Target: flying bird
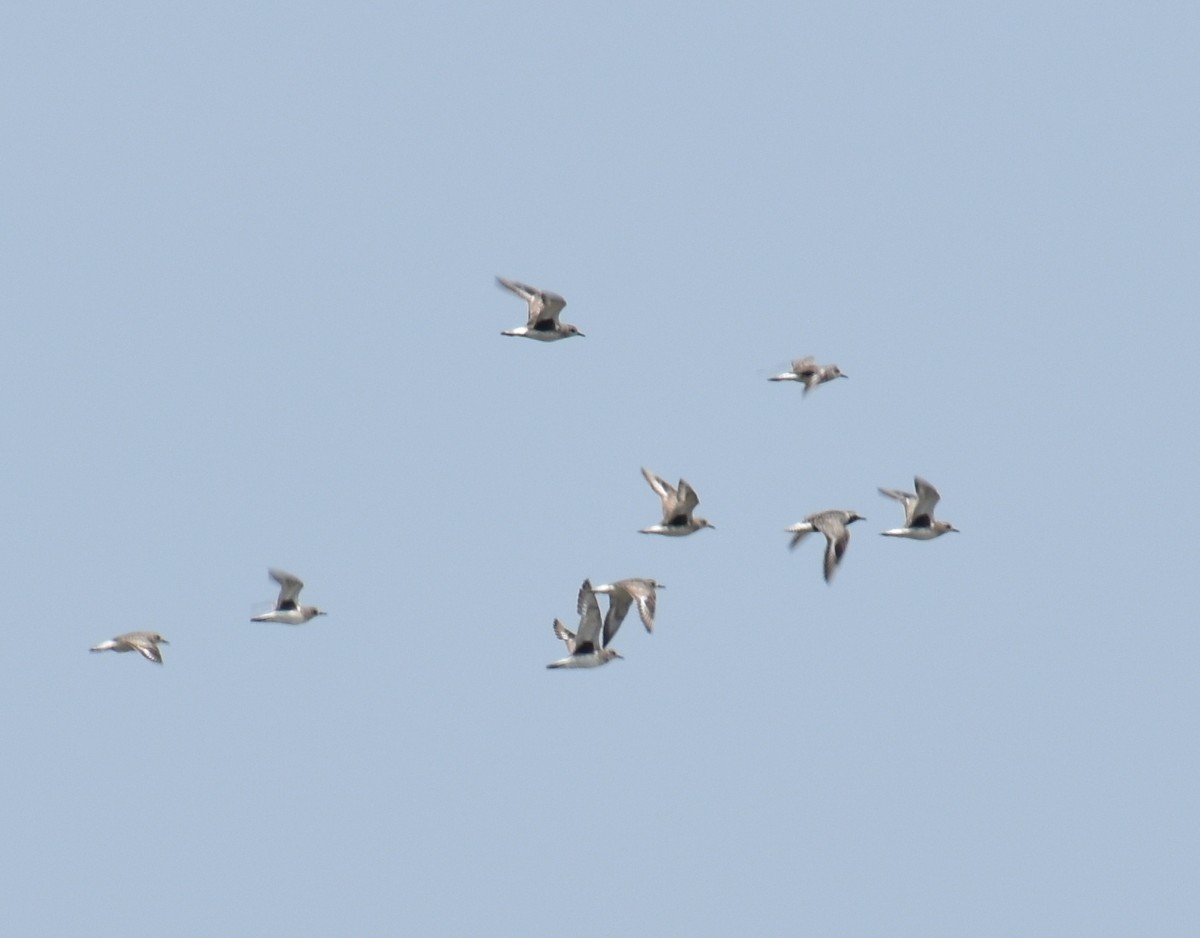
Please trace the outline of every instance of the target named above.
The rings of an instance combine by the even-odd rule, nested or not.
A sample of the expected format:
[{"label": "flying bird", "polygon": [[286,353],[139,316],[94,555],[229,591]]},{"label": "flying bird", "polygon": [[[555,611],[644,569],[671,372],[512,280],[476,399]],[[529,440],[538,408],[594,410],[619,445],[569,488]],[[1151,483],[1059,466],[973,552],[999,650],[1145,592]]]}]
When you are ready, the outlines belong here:
[{"label": "flying bird", "polygon": [[848,376],[842,373],[836,364],[818,365],[812,355],[792,361],[792,370],[769,378],[770,381],[794,381],[803,383],[805,396],[816,386],[840,377],[847,378]]},{"label": "flying bird", "polygon": [[278,569],[269,569],[269,575],[280,585],[280,592],[274,610],[251,618],[254,622],[273,622],[291,625],[299,625],[307,622],[317,616],[327,614],[317,607],[299,605],[297,597],[305,584],[294,575]]},{"label": "flying bird", "polygon": [[567,303],[561,295],[497,276],[497,283],[525,300],[528,305],[528,319],[526,325],[503,331],[501,335],[524,337],[546,342],[585,335],[573,324],[559,322],[559,315]]},{"label": "flying bird", "polygon": [[548,669],[569,668],[594,668],[605,664],[614,658],[624,657],[614,648],[602,647],[600,643],[601,621],[600,610],[590,580],[584,580],[577,598],[577,610],[581,617],[577,633],[572,633],[560,620],[555,619],[553,627],[555,635],[567,645],[568,657],[547,664]]},{"label": "flying bird", "polygon": [[788,548],[793,549],[810,533],[819,532],[825,536],[827,542],[824,560],[824,580],[829,583],[846,550],[850,537],[848,525],[859,520],[867,520],[855,512],[834,509],[818,512],[808,516],[801,522],[790,526],[784,530],[793,535]]},{"label": "flying bird", "polygon": [[706,527],[715,529],[715,526],[702,517],[692,515],[699,501],[694,489],[685,480],[680,479],[677,488],[643,467],[641,470],[649,485],[660,498],[662,505],[662,519],[660,523],[641,529],[639,533],[656,534],[671,536],[684,536]]},{"label": "flying bird", "polygon": [[665,586],[652,579],[642,578],[631,578],[593,587],[594,594],[609,594],[609,609],[604,619],[603,630],[603,645],[607,647],[624,620],[632,604],[636,603],[640,617],[648,633],[653,631],[656,602],[656,590]]},{"label": "flying bird", "polygon": [[142,631],[135,631],[119,635],[114,638],[91,647],[91,652],[112,651],[120,653],[136,651],[148,660],[161,665],[163,660],[158,644],[169,644],[168,640],[156,632]]},{"label": "flying bird", "polygon": [[886,536],[902,537],[920,540],[931,540],[949,532],[961,533],[948,522],[934,520],[933,515],[935,507],[940,499],[940,495],[933,485],[917,475],[914,479],[916,494],[885,488],[879,488],[880,493],[901,502],[905,510],[905,521],[903,527],[888,530],[880,533]]}]

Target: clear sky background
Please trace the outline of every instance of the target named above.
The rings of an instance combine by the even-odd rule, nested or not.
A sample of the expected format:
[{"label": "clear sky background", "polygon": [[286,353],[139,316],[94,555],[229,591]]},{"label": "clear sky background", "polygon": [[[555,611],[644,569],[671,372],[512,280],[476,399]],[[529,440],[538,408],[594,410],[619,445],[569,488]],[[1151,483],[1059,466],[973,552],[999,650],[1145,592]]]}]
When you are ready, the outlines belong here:
[{"label": "clear sky background", "polygon": [[[1197,573],[1198,123],[1200,15],[1193,3],[617,3],[597,4],[12,3],[1,37],[0,349],[6,658],[0,683],[1,931],[13,935],[449,935],[1194,936],[1200,929]],[[617,643],[627,658],[591,672],[552,672],[555,616],[572,623],[579,582],[648,575],[664,582],[654,636],[629,619]],[[497,273],[561,292],[585,337],[548,345],[499,336],[525,319],[522,303],[493,285]],[[876,486],[909,488],[916,472],[941,488],[940,514],[963,531],[926,544],[880,538],[902,515]],[[641,467],[694,484],[715,530],[678,540],[636,534],[660,514]],[[785,526],[831,506],[864,513],[833,585],[823,583],[818,539],[789,553]],[[276,595],[267,566],[293,570],[328,616],[299,629],[248,622]],[[89,655],[89,645],[130,629],[158,629],[170,639],[161,669],[134,655]],[[810,394],[765,379],[806,353],[851,375]]]}]

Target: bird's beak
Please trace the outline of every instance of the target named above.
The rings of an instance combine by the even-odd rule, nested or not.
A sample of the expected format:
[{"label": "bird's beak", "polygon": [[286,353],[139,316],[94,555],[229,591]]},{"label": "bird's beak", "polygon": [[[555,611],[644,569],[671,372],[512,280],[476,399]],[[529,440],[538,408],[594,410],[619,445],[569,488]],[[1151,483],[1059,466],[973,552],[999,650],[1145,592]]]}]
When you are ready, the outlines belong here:
[{"label": "bird's beak", "polygon": [[846,375],[848,374],[842,373],[838,376],[842,378],[847,378],[850,376]]},{"label": "bird's beak", "polygon": [[159,642],[162,644],[170,644],[170,643],[167,639],[163,638],[160,637]]}]

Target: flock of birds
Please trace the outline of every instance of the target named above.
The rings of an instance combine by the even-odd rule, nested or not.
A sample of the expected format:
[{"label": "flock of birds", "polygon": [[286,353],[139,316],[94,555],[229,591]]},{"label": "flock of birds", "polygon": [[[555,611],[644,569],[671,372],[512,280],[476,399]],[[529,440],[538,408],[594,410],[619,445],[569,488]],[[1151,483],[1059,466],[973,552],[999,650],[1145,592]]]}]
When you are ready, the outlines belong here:
[{"label": "flock of birds", "polygon": [[[597,667],[623,656],[610,644],[634,604],[647,632],[653,631],[657,592],[665,585],[649,578],[631,578],[594,586],[585,578],[577,596],[578,629],[573,633],[557,618],[553,624],[554,635],[564,643],[568,655],[547,665],[551,669]],[[584,334],[574,325],[561,322],[559,317],[567,302],[561,295],[497,276],[497,283],[523,299],[528,306],[527,324],[503,331],[502,335],[551,342]],[[641,529],[640,533],[679,537],[716,526],[693,513],[700,501],[693,487],[683,478],[675,486],[643,467],[642,474],[661,502],[662,516],[660,522]],[[921,477],[915,477],[915,493],[880,487],[879,493],[902,503],[906,515],[903,526],[880,532],[886,536],[928,541],[959,529],[933,517],[940,496],[935,487]],[[849,544],[849,525],[866,518],[853,511],[832,509],[816,512],[784,530],[792,535],[789,547],[793,549],[812,533],[821,533],[826,538],[823,571],[825,581],[829,583]],[[304,585],[298,577],[277,568],[268,571],[281,589],[273,610],[253,617],[250,621],[300,625],[326,613],[317,607],[301,605],[298,597]],[[136,631],[123,634],[93,646],[90,651],[137,652],[152,662],[163,664],[160,645],[170,643],[158,632]],[[790,371],[772,377],[768,380],[802,382],[805,396],[819,385],[845,376],[836,364],[820,365],[810,356],[793,361]],[[597,595],[608,595],[608,610],[602,619]]]},{"label": "flock of birds", "polygon": [[[252,617],[250,621],[300,625],[326,613],[317,607],[300,605],[299,594],[305,584],[297,576],[278,569],[269,569],[269,576],[279,584],[280,591],[273,609],[268,612]],[[160,633],[148,631],[135,631],[122,634],[92,647],[92,652],[113,651],[121,653],[135,651],[152,662],[162,665],[163,661],[159,644],[170,644]]]}]

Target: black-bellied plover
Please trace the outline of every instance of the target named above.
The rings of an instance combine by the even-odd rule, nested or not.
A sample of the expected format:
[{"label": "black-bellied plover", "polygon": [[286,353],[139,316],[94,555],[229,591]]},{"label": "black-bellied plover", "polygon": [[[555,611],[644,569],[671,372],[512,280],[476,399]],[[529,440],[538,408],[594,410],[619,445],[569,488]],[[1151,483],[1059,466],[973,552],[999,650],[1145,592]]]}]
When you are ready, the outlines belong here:
[{"label": "black-bellied plover", "polygon": [[595,586],[593,590],[596,594],[608,593],[609,597],[609,609],[604,618],[603,633],[603,644],[607,647],[628,613],[631,604],[636,603],[640,617],[648,633],[653,631],[656,603],[656,590],[665,586],[652,579],[644,578],[628,578],[611,583]]},{"label": "black-bellied plover", "polygon": [[315,606],[303,606],[298,604],[298,596],[304,585],[302,581],[294,575],[278,569],[270,569],[269,574],[280,586],[280,592],[275,607],[272,611],[252,617],[250,621],[261,622],[272,622],[291,625],[303,624],[315,617],[327,614]]},{"label": "black-bellied plover", "polygon": [[149,660],[160,665],[164,662],[158,644],[170,644],[163,636],[156,632],[144,631],[135,631],[120,635],[90,648],[91,652],[98,652],[110,650],[121,653],[132,651],[136,651]]},{"label": "black-bellied plover", "polygon": [[640,533],[659,534],[670,536],[684,536],[706,527],[715,529],[714,525],[703,518],[692,515],[699,501],[694,489],[685,480],[680,479],[677,488],[643,467],[641,471],[652,489],[660,497],[663,513],[661,522],[646,528],[640,529]]},{"label": "black-bellied plover", "polygon": [[793,549],[809,534],[815,531],[823,534],[827,541],[824,559],[824,579],[828,583],[845,553],[849,539],[848,525],[856,521],[866,519],[852,511],[832,509],[819,512],[807,516],[804,520],[785,529],[789,533],[793,535],[788,548]]},{"label": "black-bellied plover", "polygon": [[503,331],[501,335],[523,337],[548,342],[583,334],[575,325],[559,322],[559,315],[566,304],[565,298],[555,293],[541,290],[531,286],[497,276],[497,283],[524,299],[528,305],[528,320],[526,325]]},{"label": "black-bellied plover", "polygon": [[959,533],[958,529],[947,522],[934,520],[933,514],[940,497],[934,486],[921,477],[914,477],[916,494],[879,487],[880,493],[901,502],[905,510],[905,526],[881,532],[882,535],[922,540],[930,540],[949,532]]},{"label": "black-bellied plover", "polygon": [[844,378],[849,377],[842,373],[836,364],[818,365],[812,355],[792,361],[792,370],[769,378],[770,381],[795,381],[804,383],[804,396],[818,385],[832,380],[839,377]]},{"label": "black-bellied plover", "polygon": [[590,580],[584,580],[577,597],[577,610],[581,617],[577,633],[573,633],[557,618],[553,624],[554,634],[566,644],[568,657],[552,662],[546,666],[551,669],[566,668],[593,668],[607,663],[614,658],[624,657],[615,649],[600,646],[601,621],[600,610]]}]

